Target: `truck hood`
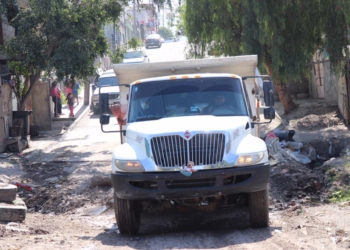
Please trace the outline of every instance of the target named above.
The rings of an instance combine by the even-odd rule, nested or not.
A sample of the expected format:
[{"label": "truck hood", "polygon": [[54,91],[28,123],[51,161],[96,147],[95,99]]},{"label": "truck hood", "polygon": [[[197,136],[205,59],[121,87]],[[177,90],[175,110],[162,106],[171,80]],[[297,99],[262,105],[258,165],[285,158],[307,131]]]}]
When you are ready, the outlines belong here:
[{"label": "truck hood", "polygon": [[132,139],[137,135],[142,136],[146,136],[150,137],[157,136],[172,135],[176,134],[183,137],[186,131],[190,132],[191,136],[196,133],[230,131],[240,128],[242,134],[243,133],[247,124],[249,121],[248,117],[241,116],[229,117],[224,117],[212,116],[210,115],[208,116],[176,117],[159,119],[161,120],[151,121],[137,122],[129,124],[127,128],[128,132],[128,138]]},{"label": "truck hood", "polygon": [[[110,86],[106,87],[102,87],[101,89],[101,93],[118,93],[120,92],[119,87],[120,86]],[[94,92],[94,95],[98,95],[99,93],[99,89],[101,88],[96,88]]]},{"label": "truck hood", "polygon": [[127,59],[123,59],[123,63],[125,64],[126,63],[140,63],[144,62],[144,58],[142,57],[140,58],[135,58]]}]

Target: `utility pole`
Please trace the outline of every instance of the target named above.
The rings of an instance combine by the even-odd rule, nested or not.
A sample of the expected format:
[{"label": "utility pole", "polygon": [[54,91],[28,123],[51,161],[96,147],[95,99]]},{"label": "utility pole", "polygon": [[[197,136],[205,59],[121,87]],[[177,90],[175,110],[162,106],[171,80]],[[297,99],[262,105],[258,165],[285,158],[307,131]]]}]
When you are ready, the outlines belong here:
[{"label": "utility pole", "polygon": [[164,18],[165,13],[164,9],[165,10],[164,6],[163,5],[163,27],[165,27],[164,24],[164,19],[165,17]]},{"label": "utility pole", "polygon": [[136,27],[137,29],[136,22],[136,8],[135,4],[136,6],[135,1],[137,0],[133,0],[133,18],[134,16],[133,20],[134,18],[133,27],[134,25],[133,30],[134,30],[133,34],[134,32],[134,37],[137,37]]}]

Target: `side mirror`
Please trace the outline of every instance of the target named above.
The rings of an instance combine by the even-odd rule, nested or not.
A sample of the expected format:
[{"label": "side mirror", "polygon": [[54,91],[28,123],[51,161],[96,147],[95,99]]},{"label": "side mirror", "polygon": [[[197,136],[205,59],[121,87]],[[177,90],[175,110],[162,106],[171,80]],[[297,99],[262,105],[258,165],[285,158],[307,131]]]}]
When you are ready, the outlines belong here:
[{"label": "side mirror", "polygon": [[100,93],[99,96],[99,108],[100,114],[110,113],[109,112],[109,97],[108,93]]},{"label": "side mirror", "polygon": [[265,106],[270,106],[270,107],[274,106],[274,99],[273,86],[271,81],[263,81],[263,86],[264,98]]},{"label": "side mirror", "polygon": [[94,83],[92,86],[92,90],[95,91],[96,87],[96,85]]},{"label": "side mirror", "polygon": [[110,119],[110,115],[108,114],[103,114],[101,115],[100,116],[100,123],[101,125],[105,125],[109,124]]},{"label": "side mirror", "polygon": [[275,119],[275,109],[271,107],[269,108],[265,108],[264,111],[264,119],[269,120]]}]

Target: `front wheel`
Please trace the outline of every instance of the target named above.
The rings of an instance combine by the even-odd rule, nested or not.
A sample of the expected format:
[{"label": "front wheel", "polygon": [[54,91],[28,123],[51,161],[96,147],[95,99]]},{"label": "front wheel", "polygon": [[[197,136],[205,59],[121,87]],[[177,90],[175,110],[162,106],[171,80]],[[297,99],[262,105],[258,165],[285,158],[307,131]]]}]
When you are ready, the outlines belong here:
[{"label": "front wheel", "polygon": [[125,199],[121,199],[117,197],[115,193],[114,194],[114,205],[115,215],[118,227],[121,234],[131,235],[136,234],[137,234],[140,226],[141,216],[141,212],[135,201]]},{"label": "front wheel", "polygon": [[250,222],[252,226],[257,228],[262,227],[266,227],[268,226],[269,218],[269,199],[268,190],[266,189],[264,190],[250,193],[249,196],[249,216]]}]

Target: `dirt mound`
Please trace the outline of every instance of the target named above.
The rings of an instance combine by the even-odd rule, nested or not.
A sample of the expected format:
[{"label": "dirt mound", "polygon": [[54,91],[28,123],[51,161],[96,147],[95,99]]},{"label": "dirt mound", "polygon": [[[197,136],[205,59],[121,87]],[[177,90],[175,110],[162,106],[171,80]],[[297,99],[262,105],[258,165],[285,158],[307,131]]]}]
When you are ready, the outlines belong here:
[{"label": "dirt mound", "polygon": [[286,163],[282,163],[272,167],[270,179],[270,194],[272,198],[271,203],[273,207],[272,209],[282,210],[294,205],[312,202],[319,202],[324,186],[322,179],[322,173],[314,171],[307,166],[293,161],[289,161]]},{"label": "dirt mound", "polygon": [[[24,188],[19,188],[19,195],[26,203],[29,212],[39,212],[45,214],[51,213],[56,214],[61,214],[69,212],[73,212],[82,207],[108,201],[110,197],[106,197],[111,187],[110,177],[106,176],[93,176],[89,181],[83,180],[79,180],[73,173],[79,163],[74,165],[73,163],[65,162],[33,163],[27,162],[22,164],[28,174],[22,180],[21,185],[31,187],[29,190]],[[90,163],[83,163],[88,165]]]},{"label": "dirt mound", "polygon": [[342,156],[338,158],[333,158],[325,163],[320,167],[320,171],[324,174],[324,179],[323,181],[326,189],[325,198],[333,202],[339,202],[346,201],[350,200],[350,157],[346,155],[347,156]]},{"label": "dirt mound", "polygon": [[329,114],[319,115],[311,114],[304,117],[298,120],[292,120],[289,122],[293,123],[296,123],[298,129],[312,130],[319,129],[327,128],[337,126],[343,124],[343,121],[333,112]]}]

